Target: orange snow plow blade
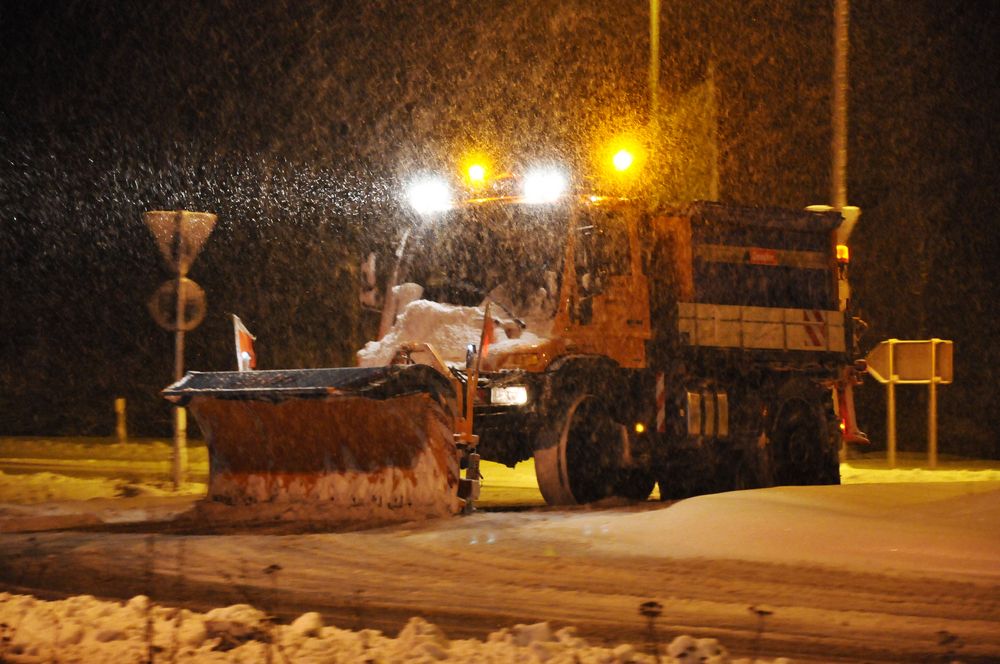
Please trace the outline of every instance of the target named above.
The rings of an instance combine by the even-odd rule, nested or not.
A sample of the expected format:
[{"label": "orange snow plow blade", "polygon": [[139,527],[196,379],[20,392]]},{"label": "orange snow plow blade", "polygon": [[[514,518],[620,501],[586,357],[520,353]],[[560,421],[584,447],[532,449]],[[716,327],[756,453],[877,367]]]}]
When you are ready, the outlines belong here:
[{"label": "orange snow plow blade", "polygon": [[208,500],[240,508],[238,518],[284,518],[297,520],[340,521],[398,520],[450,514],[459,511],[459,455],[453,436],[452,406],[455,392],[447,378],[425,364],[364,369],[341,369],[192,373],[163,391],[166,398],[191,409],[205,437],[209,454]]}]

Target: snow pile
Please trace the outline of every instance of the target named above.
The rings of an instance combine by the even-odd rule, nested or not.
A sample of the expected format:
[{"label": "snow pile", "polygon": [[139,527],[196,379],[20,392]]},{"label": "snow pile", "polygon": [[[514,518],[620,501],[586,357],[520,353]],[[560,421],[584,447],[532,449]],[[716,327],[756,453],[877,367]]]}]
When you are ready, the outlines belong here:
[{"label": "snow pile", "polygon": [[182,485],[178,491],[173,490],[172,483],[164,480],[142,482],[119,478],[80,478],[45,472],[26,474],[5,474],[0,471],[0,533],[34,531],[110,523],[134,522],[170,519],[189,509],[194,502],[205,495],[206,487],[204,483],[189,482]]},{"label": "snow pile", "polygon": [[863,484],[949,482],[1000,482],[1000,470],[993,468],[976,469],[970,468],[871,468],[859,467],[848,462],[841,465],[841,480],[843,484]]},{"label": "snow pile", "polygon": [[931,482],[919,484],[899,483],[828,486],[788,486],[705,495],[682,500],[664,509],[621,514],[612,520],[607,514],[580,512],[555,521],[527,525],[539,537],[583,533],[586,546],[620,555],[711,559],[726,558],[759,562],[853,567],[860,564],[867,571],[942,573],[981,576],[995,582],[1000,575],[1000,482]]},{"label": "snow pile", "polygon": [[[451,640],[436,626],[419,617],[411,618],[395,639],[374,630],[352,631],[324,625],[322,617],[316,612],[304,613],[288,625],[276,625],[264,612],[244,603],[200,613],[153,604],[146,596],[137,596],[125,603],[105,602],[86,595],[50,602],[23,595],[0,593],[0,661],[15,662],[61,661],[134,661],[221,662],[293,661],[304,664],[315,662],[532,662],[571,663],[729,664],[750,663],[748,659],[733,659],[717,640],[677,636],[658,657],[627,643],[613,648],[590,646],[571,626],[553,631],[547,623],[519,625],[490,634],[485,640]],[[779,658],[773,664],[788,663],[789,659]]]},{"label": "snow pile", "polygon": [[185,483],[179,491],[174,491],[171,482],[165,480],[141,482],[123,478],[79,478],[47,472],[24,474],[6,474],[0,470],[0,503],[37,503],[67,500],[88,500],[100,498],[144,496],[159,497],[183,494],[204,494],[205,483]]},{"label": "snow pile", "polygon": [[[485,312],[484,307],[472,307],[443,304],[421,299],[416,299],[407,303],[389,332],[379,341],[370,341],[357,354],[359,366],[367,367],[388,365],[401,345],[412,343],[427,343],[432,345],[446,363],[464,366],[466,347],[480,344]],[[518,338],[505,338],[504,326],[498,327],[491,350],[502,352],[526,346],[533,346],[544,341],[539,326],[532,325],[530,329],[523,330]],[[495,317],[499,311],[495,306],[490,312]]]},{"label": "snow pile", "polygon": [[[54,465],[74,465],[84,459],[101,459],[106,467],[116,466],[121,462],[127,462],[129,468],[141,468],[145,470],[169,470],[173,447],[172,441],[155,439],[132,439],[122,442],[105,438],[72,436],[68,437],[0,437],[0,458],[10,461]],[[189,440],[188,461],[192,466],[207,463],[207,451],[205,447]]]}]

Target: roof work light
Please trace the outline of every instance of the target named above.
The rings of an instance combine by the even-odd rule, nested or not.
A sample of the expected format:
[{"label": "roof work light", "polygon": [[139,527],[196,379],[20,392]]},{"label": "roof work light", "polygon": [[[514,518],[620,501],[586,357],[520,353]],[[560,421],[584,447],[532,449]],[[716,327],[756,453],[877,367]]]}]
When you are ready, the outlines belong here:
[{"label": "roof work light", "polygon": [[491,177],[492,165],[492,160],[485,151],[481,150],[467,151],[459,162],[459,167],[461,171],[464,184],[473,190],[477,190],[483,188],[487,183],[487,178]]},{"label": "roof work light", "polygon": [[604,187],[620,194],[637,183],[641,177],[647,160],[647,148],[641,136],[633,133],[622,133],[601,142],[595,156],[596,175],[601,180]]},{"label": "roof work light", "polygon": [[622,148],[616,152],[612,158],[613,167],[619,172],[623,172],[629,169],[633,164],[635,159],[633,154],[628,149]]},{"label": "roof work light", "polygon": [[481,163],[474,163],[468,167],[467,172],[468,178],[471,183],[476,186],[480,186],[485,183],[486,169]]},{"label": "roof work light", "polygon": [[531,171],[525,175],[523,185],[523,195],[525,202],[538,204],[555,202],[566,191],[568,184],[566,176],[560,171],[554,168],[544,168]]},{"label": "roof work light", "polygon": [[420,214],[430,214],[445,211],[452,207],[452,199],[450,189],[445,181],[439,178],[427,178],[412,182],[407,189],[407,199],[416,212]]}]

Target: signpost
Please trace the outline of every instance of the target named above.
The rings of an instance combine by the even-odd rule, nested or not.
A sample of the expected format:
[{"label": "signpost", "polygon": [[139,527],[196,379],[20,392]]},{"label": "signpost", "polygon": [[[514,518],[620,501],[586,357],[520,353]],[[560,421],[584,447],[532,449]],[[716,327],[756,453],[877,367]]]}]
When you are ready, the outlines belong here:
[{"label": "signpost", "polygon": [[953,341],[933,338],[929,340],[906,340],[890,339],[882,342],[869,353],[867,360],[869,373],[877,380],[887,385],[887,452],[889,467],[896,467],[896,417],[895,384],[927,384],[929,388],[928,411],[928,462],[931,469],[937,466],[937,384],[950,384],[953,380]]},{"label": "signpost", "polygon": [[[148,306],[155,320],[164,328],[175,333],[175,361],[174,380],[184,377],[184,333],[197,327],[204,317],[206,307],[204,291],[195,283],[185,276],[214,227],[217,217],[212,213],[181,211],[151,211],[145,213],[145,222],[156,240],[159,248],[176,278],[163,284],[149,301]],[[182,484],[187,465],[186,424],[186,412],[183,407],[174,406],[174,432],[172,470],[175,490]]]}]

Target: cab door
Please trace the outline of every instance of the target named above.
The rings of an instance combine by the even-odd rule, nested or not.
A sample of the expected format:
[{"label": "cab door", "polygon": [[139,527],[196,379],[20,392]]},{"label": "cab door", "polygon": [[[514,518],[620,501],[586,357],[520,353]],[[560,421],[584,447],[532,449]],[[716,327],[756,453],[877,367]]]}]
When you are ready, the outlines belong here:
[{"label": "cab door", "polygon": [[641,368],[646,365],[645,341],[650,338],[648,284],[642,269],[639,247],[638,226],[641,212],[632,205],[586,207],[577,213],[571,226],[563,283],[566,294],[561,300],[562,306],[556,322],[571,351],[608,356],[625,368]]}]

